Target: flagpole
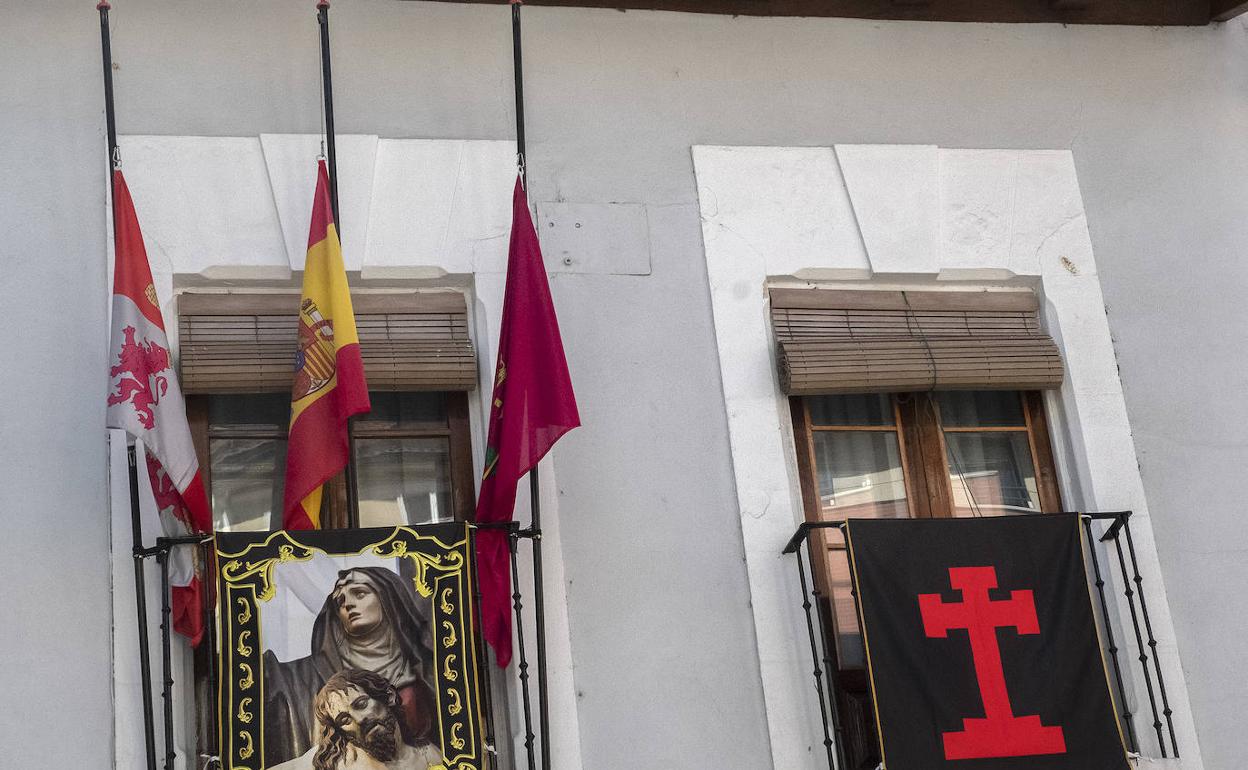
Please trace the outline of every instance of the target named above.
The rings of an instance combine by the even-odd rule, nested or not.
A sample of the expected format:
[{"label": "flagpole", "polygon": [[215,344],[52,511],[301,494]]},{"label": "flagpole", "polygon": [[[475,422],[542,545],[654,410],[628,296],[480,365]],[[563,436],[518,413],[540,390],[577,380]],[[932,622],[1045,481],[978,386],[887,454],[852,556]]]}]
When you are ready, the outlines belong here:
[{"label": "flagpole", "polygon": [[341,243],[341,223],[339,211],[333,103],[332,92],[332,80],[328,13],[330,5],[329,0],[319,0],[316,7],[320,34],[320,44],[327,161],[329,175],[331,207]]},{"label": "flagpole", "polygon": [[[320,44],[327,162],[331,204],[336,229],[340,245],[342,241],[342,226],[339,208],[332,87],[331,56],[328,15],[330,4],[329,0],[319,0],[316,7],[320,34]],[[359,521],[358,506],[358,484],[354,459],[353,416],[347,419],[348,455],[347,463],[344,469],[349,515],[348,526],[358,526]]]},{"label": "flagpole", "polygon": [[[529,470],[531,516],[532,548],[537,659],[539,713],[539,729],[543,770],[549,770],[551,763],[548,686],[547,679],[542,546],[539,473],[538,464]],[[517,162],[521,185],[527,190],[527,167],[524,108],[521,15],[522,0],[511,0],[513,56],[513,70],[516,122]]]},{"label": "flagpole", "polygon": [[[141,519],[139,503],[137,472],[137,454],[135,445],[128,442],[127,453],[137,620],[146,758],[147,770],[156,770],[155,736],[151,676],[150,642],[147,630],[148,623]],[[120,165],[116,130],[109,17],[110,4],[106,0],[102,0],[96,5],[100,18],[103,74],[108,148],[109,187],[114,217],[114,236],[116,231],[116,203],[113,170]]]},{"label": "flagpole", "polygon": [[510,0],[512,21],[514,99],[516,118],[517,163],[522,185],[527,191],[526,168],[526,148],[524,106],[521,25],[521,0]]}]

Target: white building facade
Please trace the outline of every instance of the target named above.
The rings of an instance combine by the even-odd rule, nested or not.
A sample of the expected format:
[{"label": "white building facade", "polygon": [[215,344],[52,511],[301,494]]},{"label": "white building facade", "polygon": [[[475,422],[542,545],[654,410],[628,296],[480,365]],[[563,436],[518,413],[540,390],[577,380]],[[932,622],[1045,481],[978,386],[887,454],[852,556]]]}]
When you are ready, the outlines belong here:
[{"label": "white building facade", "polygon": [[[1248,270],[1239,257],[1248,242],[1248,30],[1243,21],[1169,28],[761,18],[534,6],[524,11],[529,187],[584,425],[562,440],[542,467],[554,767],[596,770],[656,765],[791,770],[826,767],[795,570],[779,551],[805,516],[794,426],[778,374],[768,300],[771,289],[1030,293],[1066,367],[1061,387],[1043,394],[1060,496],[1066,510],[1129,511],[1182,759],[1160,759],[1142,682],[1128,677],[1144,766],[1217,770],[1240,766],[1238,716],[1248,705],[1244,658],[1248,535],[1238,520],[1248,374],[1239,352],[1248,339],[1240,308]],[[0,40],[4,247],[15,396],[0,423],[14,439],[0,464],[0,574],[4,579],[4,685],[36,718],[1,722],[0,736],[15,767],[131,768],[142,763],[124,441],[103,428],[110,257],[98,18],[88,3],[9,9]],[[321,122],[317,27],[310,2],[133,2],[115,4],[112,29],[121,152],[172,338],[180,296],[282,292],[298,286]],[[467,397],[474,478],[480,473],[503,285],[514,156],[509,13],[503,6],[364,0],[333,6],[334,69],[344,253],[354,290],[370,293],[453,291],[464,294],[480,377]],[[178,694],[177,746],[182,767],[197,767],[193,698]],[[523,733],[514,700],[500,738],[519,751]]]}]

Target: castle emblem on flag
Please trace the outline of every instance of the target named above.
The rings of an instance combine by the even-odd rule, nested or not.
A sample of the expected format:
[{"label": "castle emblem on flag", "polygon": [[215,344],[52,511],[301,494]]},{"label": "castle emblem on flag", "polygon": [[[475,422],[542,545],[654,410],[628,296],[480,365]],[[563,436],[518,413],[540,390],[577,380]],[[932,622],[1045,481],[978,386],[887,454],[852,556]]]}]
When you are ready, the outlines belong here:
[{"label": "castle emblem on flag", "polygon": [[120,377],[116,390],[108,395],[107,404],[113,406],[129,402],[133,407],[142,426],[149,430],[154,429],[155,419],[153,408],[168,390],[168,379],[163,373],[171,369],[169,350],[149,340],[135,341],[136,330],[134,326],[126,326],[123,330],[123,341],[118,356],[119,363],[109,369],[110,378]]},{"label": "castle emblem on flag", "polygon": [[301,303],[299,333],[299,350],[296,356],[296,372],[293,393],[296,401],[324,388],[334,376],[336,368],[336,352],[332,322],[324,318],[313,299],[306,299]]}]

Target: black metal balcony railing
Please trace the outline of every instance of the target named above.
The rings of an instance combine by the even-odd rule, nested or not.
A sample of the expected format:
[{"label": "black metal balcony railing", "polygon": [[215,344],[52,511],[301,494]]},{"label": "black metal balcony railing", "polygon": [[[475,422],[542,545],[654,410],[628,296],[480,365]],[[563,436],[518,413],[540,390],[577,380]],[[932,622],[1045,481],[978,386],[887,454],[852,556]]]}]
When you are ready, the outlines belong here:
[{"label": "black metal balcony railing", "polygon": [[[1164,678],[1130,526],[1131,511],[1080,514],[1087,535],[1089,579],[1096,590],[1101,640],[1110,663],[1121,725],[1131,752],[1140,752],[1127,684],[1129,672],[1122,659],[1129,652],[1118,647],[1114,631],[1118,600],[1107,589],[1107,579],[1113,577],[1108,567],[1103,571],[1101,549],[1108,564],[1118,563],[1117,585],[1121,585],[1133,629],[1139,669],[1147,696],[1160,757],[1180,756]],[[795,554],[809,639],[815,684],[823,732],[823,742],[830,770],[850,770],[853,766],[847,751],[846,726],[840,712],[843,701],[834,657],[829,640],[832,631],[826,602],[815,578],[813,560],[808,568],[802,546],[810,553],[811,532],[823,529],[844,529],[846,521],[803,522],[786,545],[782,554]],[[851,588],[856,616],[861,620],[857,589],[851,572]],[[1098,533],[1095,528],[1099,522],[1104,528]]]}]

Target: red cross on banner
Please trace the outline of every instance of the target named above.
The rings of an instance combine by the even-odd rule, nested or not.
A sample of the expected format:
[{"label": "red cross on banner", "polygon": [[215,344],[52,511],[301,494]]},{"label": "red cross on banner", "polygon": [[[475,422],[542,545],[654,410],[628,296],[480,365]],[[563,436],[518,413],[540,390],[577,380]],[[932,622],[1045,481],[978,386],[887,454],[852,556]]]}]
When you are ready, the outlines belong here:
[{"label": "red cross on banner", "polygon": [[1013,591],[1009,600],[992,601],[988,591],[997,587],[996,569],[992,567],[964,567],[948,569],[951,586],[962,592],[963,602],[946,604],[939,594],[920,594],[918,600],[925,631],[928,637],[947,638],[950,629],[968,630],[973,663],[986,718],[965,718],[963,731],[943,733],[945,759],[972,759],[1066,753],[1062,728],[1043,726],[1038,716],[1015,717],[1011,706],[996,629],[1011,628],[1021,635],[1040,634],[1033,593],[1028,590]]}]

